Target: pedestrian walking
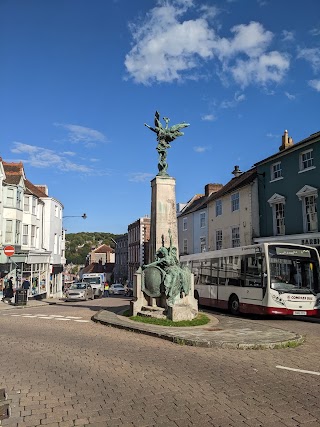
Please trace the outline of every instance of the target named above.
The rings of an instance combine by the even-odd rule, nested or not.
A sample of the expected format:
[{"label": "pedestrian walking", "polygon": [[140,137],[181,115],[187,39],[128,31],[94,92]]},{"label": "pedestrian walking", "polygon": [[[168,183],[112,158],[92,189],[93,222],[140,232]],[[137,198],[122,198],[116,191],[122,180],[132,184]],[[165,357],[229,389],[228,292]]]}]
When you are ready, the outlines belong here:
[{"label": "pedestrian walking", "polygon": [[109,297],[109,286],[108,282],[105,282],[104,289],[104,297]]},{"label": "pedestrian walking", "polygon": [[12,282],[13,277],[10,277],[5,286],[4,292],[4,296],[3,301],[7,303],[11,302],[11,298],[12,299],[14,295],[13,286],[13,280]]},{"label": "pedestrian walking", "polygon": [[25,278],[22,284],[22,289],[26,290],[27,292],[27,298],[28,298],[30,286],[31,286],[30,284],[30,280],[29,282],[28,278]]}]

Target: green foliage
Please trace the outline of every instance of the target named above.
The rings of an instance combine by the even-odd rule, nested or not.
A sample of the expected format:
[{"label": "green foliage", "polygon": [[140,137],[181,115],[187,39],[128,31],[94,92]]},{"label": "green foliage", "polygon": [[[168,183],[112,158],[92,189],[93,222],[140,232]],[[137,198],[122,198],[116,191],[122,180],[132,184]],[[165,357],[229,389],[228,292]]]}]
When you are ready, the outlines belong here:
[{"label": "green foliage", "polygon": [[104,244],[114,247],[114,243],[111,239],[115,240],[122,235],[119,235],[111,233],[97,232],[81,232],[77,233],[72,233],[66,234],[66,256],[67,264],[85,265],[87,255],[91,252],[92,249]]},{"label": "green foliage", "polygon": [[159,325],[163,326],[180,327],[187,327],[204,325],[208,323],[209,323],[210,319],[205,314],[199,313],[197,317],[196,318],[192,320],[180,321],[175,322],[167,319],[160,319],[151,317],[137,316],[131,316],[130,319],[139,322],[149,324]]}]

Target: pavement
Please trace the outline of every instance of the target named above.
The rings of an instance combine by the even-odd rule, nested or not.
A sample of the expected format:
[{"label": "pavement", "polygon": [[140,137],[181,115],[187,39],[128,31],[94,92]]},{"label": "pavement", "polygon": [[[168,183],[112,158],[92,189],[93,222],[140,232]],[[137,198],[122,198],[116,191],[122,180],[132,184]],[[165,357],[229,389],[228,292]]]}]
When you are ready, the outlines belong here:
[{"label": "pavement", "polygon": [[[99,311],[92,316],[92,320],[101,324],[163,339],[182,345],[212,348],[247,349],[271,349],[278,348],[293,347],[303,343],[304,337],[296,333],[283,330],[279,328],[272,327],[255,320],[242,317],[235,317],[224,314],[220,314],[216,316],[206,312],[204,313],[210,318],[210,322],[206,325],[194,327],[167,327],[137,322],[130,319],[122,314],[121,312],[115,313],[106,308]],[[29,300],[26,306],[17,306],[5,303],[0,300],[0,312],[3,310],[17,310],[55,304],[62,301],[61,299],[47,299],[43,300]]]}]

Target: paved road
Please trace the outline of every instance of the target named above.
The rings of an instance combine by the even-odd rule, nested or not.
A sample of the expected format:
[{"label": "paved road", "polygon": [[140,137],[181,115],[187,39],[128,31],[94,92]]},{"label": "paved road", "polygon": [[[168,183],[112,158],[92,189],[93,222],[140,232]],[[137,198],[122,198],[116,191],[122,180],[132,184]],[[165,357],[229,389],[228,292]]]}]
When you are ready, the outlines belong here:
[{"label": "paved road", "polygon": [[[197,348],[182,346],[155,338],[105,326],[89,321],[92,315],[106,305],[116,311],[129,302],[121,298],[111,298],[86,302],[68,303],[0,312],[1,361],[0,388],[6,388],[12,409],[11,418],[2,421],[2,426],[49,427],[88,426],[166,426],[267,427],[320,426],[320,380],[318,362],[320,351],[320,326],[318,321],[314,323],[298,320],[261,320],[257,321],[306,335],[306,343],[299,347],[275,350],[232,350]],[[218,318],[224,314],[213,313]],[[297,369],[301,371],[288,370],[283,368]],[[316,372],[309,373],[300,370]]]}]

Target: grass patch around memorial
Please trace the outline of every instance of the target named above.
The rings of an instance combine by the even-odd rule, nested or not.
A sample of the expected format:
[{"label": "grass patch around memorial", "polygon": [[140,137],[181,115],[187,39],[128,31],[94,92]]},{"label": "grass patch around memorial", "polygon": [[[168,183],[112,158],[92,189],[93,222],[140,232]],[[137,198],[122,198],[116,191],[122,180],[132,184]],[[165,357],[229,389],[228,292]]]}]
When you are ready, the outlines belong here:
[{"label": "grass patch around memorial", "polygon": [[130,316],[129,318],[134,321],[136,321],[142,323],[156,325],[164,326],[179,327],[186,327],[199,326],[207,324],[210,320],[209,317],[202,313],[199,313],[197,317],[196,318],[192,320],[180,321],[175,322],[167,319],[160,319],[151,317],[139,316]]}]

